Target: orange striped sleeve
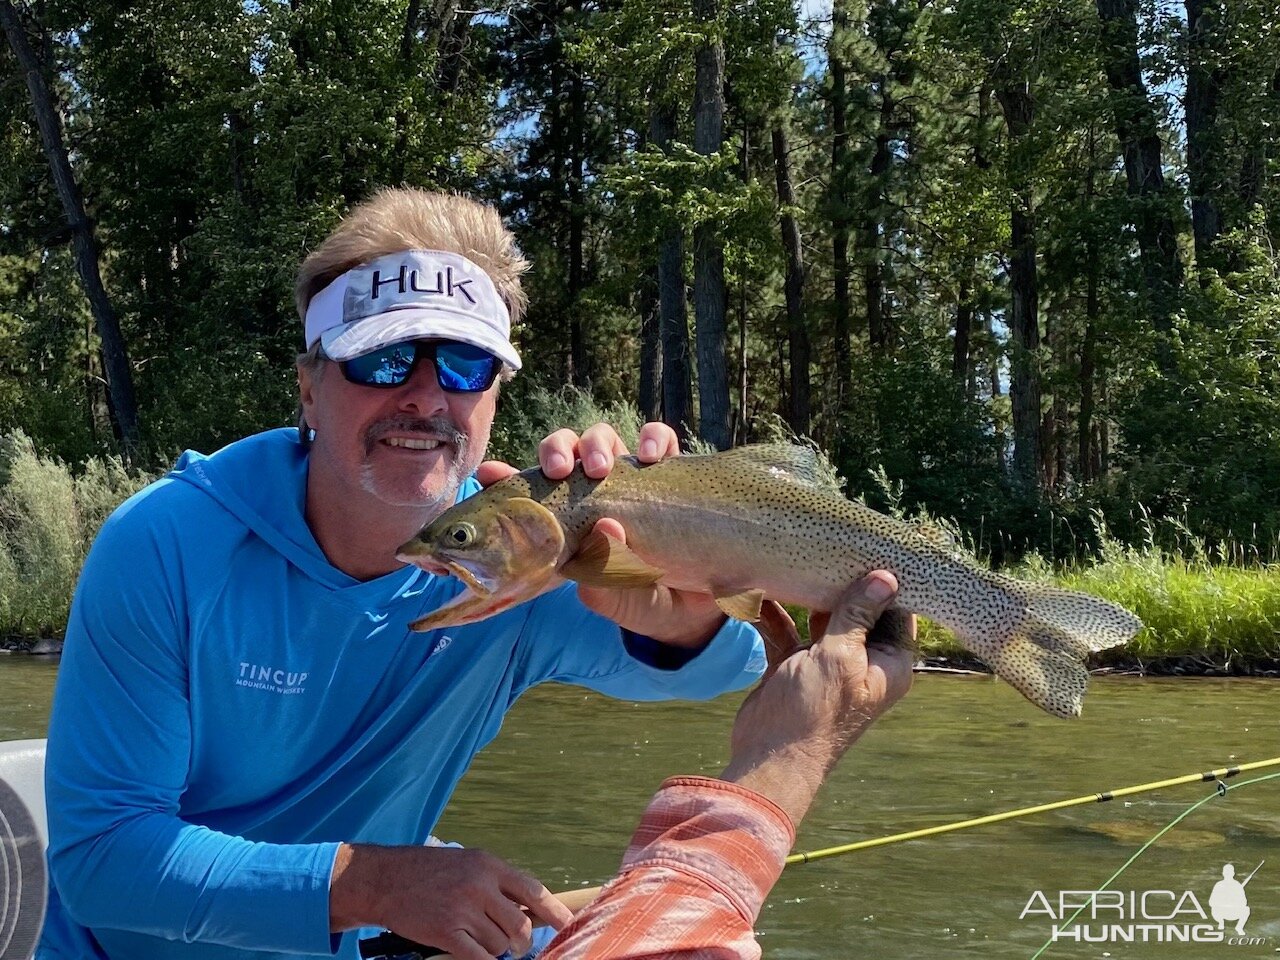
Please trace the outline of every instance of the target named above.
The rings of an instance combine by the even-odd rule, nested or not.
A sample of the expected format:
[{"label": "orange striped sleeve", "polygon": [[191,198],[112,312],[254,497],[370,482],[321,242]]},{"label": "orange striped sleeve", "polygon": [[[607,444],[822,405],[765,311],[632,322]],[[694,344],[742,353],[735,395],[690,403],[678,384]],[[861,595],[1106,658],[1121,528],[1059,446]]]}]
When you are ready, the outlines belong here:
[{"label": "orange striped sleeve", "polygon": [[548,946],[542,960],[754,960],[760,956],[752,927],[766,898],[780,874],[794,839],[794,828],[788,816],[767,798],[725,781],[699,777],[680,777],[667,780],[652,800],[625,855],[619,876]]}]

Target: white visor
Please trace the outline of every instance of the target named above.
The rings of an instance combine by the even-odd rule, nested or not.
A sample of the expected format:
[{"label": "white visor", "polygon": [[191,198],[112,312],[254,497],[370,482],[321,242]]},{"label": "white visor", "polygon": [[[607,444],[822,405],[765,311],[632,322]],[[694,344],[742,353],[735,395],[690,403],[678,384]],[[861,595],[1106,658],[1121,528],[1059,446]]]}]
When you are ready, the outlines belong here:
[{"label": "white visor", "polygon": [[460,254],[430,250],[408,250],[374,259],[342,274],[312,298],[306,310],[305,332],[308,349],[319,339],[328,358],[343,361],[390,344],[419,339],[454,340],[474,345],[492,353],[515,371],[521,368],[521,360],[510,340],[510,315],[486,271]]}]

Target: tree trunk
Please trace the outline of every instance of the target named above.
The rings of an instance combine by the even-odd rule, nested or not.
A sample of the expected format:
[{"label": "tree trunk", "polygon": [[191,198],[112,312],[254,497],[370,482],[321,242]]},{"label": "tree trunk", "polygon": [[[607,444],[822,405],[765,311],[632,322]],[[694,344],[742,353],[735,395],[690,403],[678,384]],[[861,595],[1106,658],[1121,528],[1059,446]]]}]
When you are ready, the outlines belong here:
[{"label": "tree trunk", "polygon": [[[692,419],[691,385],[688,352],[688,329],[684,267],[684,241],[681,227],[669,210],[658,240],[658,287],[660,322],[663,420],[675,430],[682,443],[687,440]],[[650,141],[660,149],[667,152],[675,135],[676,121],[675,109],[671,105],[662,103],[656,91],[650,109]]]},{"label": "tree trunk", "polygon": [[585,178],[585,94],[581,71],[571,66],[570,88],[568,201],[569,205],[569,258],[567,291],[568,303],[567,310],[570,338],[570,380],[575,386],[584,387],[590,383],[593,375],[583,322],[581,296],[585,286],[584,249],[586,226],[586,214],[583,185]]},{"label": "tree trunk", "polygon": [[[1054,490],[1063,491],[1070,474],[1068,452],[1069,441],[1068,408],[1065,384],[1055,384],[1053,390],[1053,400],[1051,412],[1052,457],[1048,481]],[[1067,340],[1063,326],[1063,319],[1060,315],[1055,320],[1052,331],[1051,348],[1055,370],[1067,370],[1068,360]]]},{"label": "tree trunk", "polygon": [[772,146],[780,214],[780,223],[786,266],[784,289],[786,305],[790,359],[790,398],[788,420],[792,431],[798,436],[807,436],[810,428],[810,346],[803,303],[804,267],[802,242],[799,228],[792,209],[796,203],[791,177],[789,145],[785,119],[778,121],[772,131]]},{"label": "tree trunk", "polygon": [[848,251],[850,226],[848,187],[850,162],[847,126],[847,70],[844,60],[843,45],[850,26],[846,0],[834,0],[832,31],[828,47],[828,60],[831,80],[832,142],[832,159],[829,190],[832,226],[834,337],[836,436],[836,448],[840,446],[841,431],[839,425],[851,396],[852,365],[850,311],[850,268]]},{"label": "tree trunk", "polygon": [[1110,88],[1116,133],[1122,147],[1129,196],[1135,200],[1132,220],[1138,239],[1148,300],[1154,325],[1162,334],[1171,331],[1184,269],[1177,246],[1177,231],[1172,212],[1175,202],[1166,187],[1163,173],[1158,119],[1141,73],[1138,43],[1137,0],[1095,0],[1104,28],[1104,61]]},{"label": "tree trunk", "polygon": [[[974,309],[971,286],[974,267],[965,267],[962,274],[956,310],[955,333],[953,344],[952,373],[959,386],[964,389],[968,380],[970,343]],[[973,264],[973,259],[969,258],[968,263]]]},{"label": "tree trunk", "polygon": [[1186,0],[1188,29],[1187,78],[1185,102],[1188,176],[1191,196],[1192,222],[1196,262],[1201,269],[1216,265],[1213,248],[1222,230],[1221,210],[1217,195],[1222,187],[1214,158],[1216,144],[1219,97],[1223,76],[1212,62],[1219,52],[1214,48],[1215,30],[1221,19],[1221,0]]},{"label": "tree trunk", "polygon": [[[1099,272],[1096,227],[1090,224],[1085,241],[1086,296],[1085,325],[1080,354],[1080,386],[1078,436],[1078,472],[1081,483],[1088,483],[1097,476],[1095,460],[1092,454],[1093,439],[1094,389],[1096,362],[1097,323],[1100,315]],[[1096,195],[1096,174],[1098,167],[1094,129],[1091,123],[1088,133],[1089,160],[1085,184],[1086,208],[1092,220]]]},{"label": "tree trunk", "polygon": [[438,38],[436,42],[437,52],[435,79],[436,91],[449,95],[456,92],[466,60],[465,55],[471,36],[472,13],[466,12],[460,17],[458,0],[437,0],[432,21],[432,34]]},{"label": "tree trunk", "polygon": [[1081,482],[1087,483],[1095,479],[1094,464],[1091,448],[1093,435],[1094,387],[1096,356],[1097,323],[1100,312],[1097,269],[1093,265],[1095,261],[1091,250],[1087,252],[1089,267],[1087,280],[1085,326],[1080,355],[1080,390],[1078,432],[1078,469]]},{"label": "tree trunk", "polygon": [[886,314],[884,292],[884,272],[882,258],[883,213],[885,181],[891,158],[890,148],[893,102],[888,91],[889,76],[886,72],[876,77],[881,92],[879,120],[866,188],[863,197],[862,225],[859,234],[860,255],[864,285],[864,299],[868,341],[873,354],[882,355],[890,351],[892,346],[889,320]]},{"label": "tree trunk", "polygon": [[[1012,410],[1014,442],[1014,473],[1025,491],[1038,491],[1040,454],[1039,436],[1041,420],[1040,406],[1037,250],[1032,190],[1025,186],[1019,188],[1011,209],[1011,248],[1009,278],[1011,300],[1008,320],[1011,342],[1010,365],[1010,395]],[[1008,79],[995,91],[1004,113],[1013,152],[1017,150],[1028,134],[1034,118],[1034,106],[1027,83]]]},{"label": "tree trunk", "polygon": [[[728,376],[727,371],[727,297],[724,278],[723,253],[717,224],[703,221],[694,228],[694,295],[699,404],[699,436],[719,449],[727,449],[731,443]],[[719,37],[698,48],[695,57],[694,125],[694,150],[705,157],[718,153],[723,142],[724,88],[724,49]],[[709,28],[715,28],[718,19],[717,0],[692,0],[695,20]]]},{"label": "tree trunk", "polygon": [[103,371],[106,378],[111,411],[123,457],[130,462],[137,456],[140,437],[137,406],[128,352],[117,318],[100,276],[99,253],[94,227],[85,210],[83,199],[71,167],[52,93],[41,71],[39,62],[26,34],[19,12],[10,0],[0,0],[0,21],[26,80],[46,159],[70,229],[75,262],[97,329],[102,348]]},{"label": "tree trunk", "polygon": [[[956,335],[953,344],[953,375],[959,382],[967,398],[976,398],[974,366],[970,359],[972,326],[980,284],[977,275],[977,256],[971,253],[965,257],[961,275],[956,318]],[[986,133],[992,92],[989,84],[984,81],[978,90],[976,99],[977,119],[974,128],[972,155],[974,167],[979,170],[988,170],[992,165],[987,153]]]},{"label": "tree trunk", "polygon": [[312,58],[311,48],[305,32],[299,24],[299,13],[306,5],[306,0],[289,0],[289,5],[292,16],[289,44],[294,56],[296,66],[302,71],[308,67]]},{"label": "tree trunk", "polygon": [[[406,80],[412,75],[413,50],[415,45],[421,12],[420,0],[408,0],[399,48],[398,62]],[[395,116],[395,141],[393,160],[393,182],[398,184],[404,181],[408,151],[408,109],[404,106],[399,106]]]},{"label": "tree trunk", "polygon": [[[988,374],[991,398],[993,403],[1001,396],[999,352],[996,348],[992,317],[990,311],[986,310],[983,314],[984,341],[989,345]],[[1007,471],[1007,441],[1004,429],[999,420],[994,420],[994,435],[998,470],[1002,477]]]},{"label": "tree trunk", "polygon": [[640,359],[639,410],[646,423],[662,419],[662,367],[661,320],[659,308],[657,269],[647,269],[641,276],[638,300],[640,311]]},{"label": "tree trunk", "polygon": [[[739,273],[738,294],[737,413],[733,426],[733,445],[738,445],[746,442],[749,419],[749,381],[747,336],[748,332],[748,303],[746,270]],[[742,111],[742,140],[740,152],[740,177],[744,185],[750,186],[751,180],[750,154],[751,148],[751,130],[748,116]]]},{"label": "tree trunk", "polygon": [[[1262,135],[1268,129],[1268,125],[1255,125],[1255,133],[1250,143],[1246,144],[1241,165],[1238,193],[1242,217],[1247,217],[1254,206],[1261,202],[1268,158],[1280,156],[1276,137]],[[1266,111],[1271,117],[1280,116],[1280,66],[1272,74],[1268,86],[1269,100]]]},{"label": "tree trunk", "polygon": [[[1109,425],[1108,419],[1103,415],[1098,425],[1098,450],[1096,475],[1101,478],[1109,472],[1111,448]],[[1102,378],[1099,382],[1099,396],[1105,410],[1107,406],[1108,391],[1106,378]]]}]

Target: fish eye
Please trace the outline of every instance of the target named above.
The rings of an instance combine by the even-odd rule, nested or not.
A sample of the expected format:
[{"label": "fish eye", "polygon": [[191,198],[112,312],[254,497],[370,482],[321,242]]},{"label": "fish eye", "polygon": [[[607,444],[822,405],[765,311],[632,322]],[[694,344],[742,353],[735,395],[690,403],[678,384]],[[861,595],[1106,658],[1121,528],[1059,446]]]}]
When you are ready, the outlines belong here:
[{"label": "fish eye", "polygon": [[477,533],[475,528],[472,524],[463,522],[453,525],[446,533],[447,539],[453,544],[459,546],[466,546],[472,543],[476,538]]}]

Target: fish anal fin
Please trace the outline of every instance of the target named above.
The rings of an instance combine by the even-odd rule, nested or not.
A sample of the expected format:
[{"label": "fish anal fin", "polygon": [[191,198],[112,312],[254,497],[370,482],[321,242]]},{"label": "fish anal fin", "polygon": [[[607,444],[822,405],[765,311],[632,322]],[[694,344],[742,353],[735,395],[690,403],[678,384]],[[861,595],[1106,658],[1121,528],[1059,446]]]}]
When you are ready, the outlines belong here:
[{"label": "fish anal fin", "polygon": [[560,567],[561,575],[584,585],[611,588],[635,588],[651,586],[661,580],[665,572],[648,564],[623,543],[594,529],[584,537],[577,552]]},{"label": "fish anal fin", "polygon": [[712,587],[715,601],[720,610],[730,617],[740,620],[754,623],[760,620],[762,603],[765,599],[765,591],[758,589],[751,589],[740,591],[723,591]]}]

